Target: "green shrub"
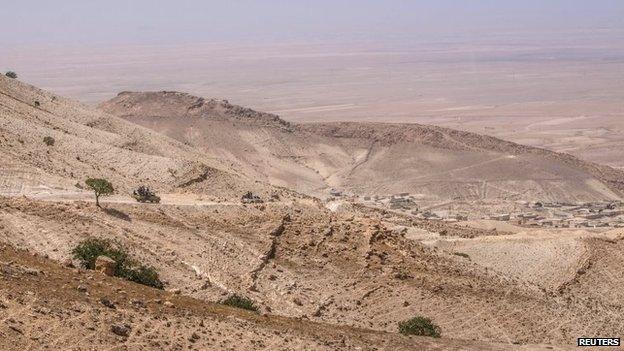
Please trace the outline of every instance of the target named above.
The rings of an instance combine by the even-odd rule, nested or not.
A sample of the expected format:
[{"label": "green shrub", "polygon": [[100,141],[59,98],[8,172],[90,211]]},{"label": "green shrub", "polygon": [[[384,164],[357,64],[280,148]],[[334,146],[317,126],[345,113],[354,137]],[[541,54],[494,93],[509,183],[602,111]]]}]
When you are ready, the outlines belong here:
[{"label": "green shrub", "polygon": [[398,323],[399,328],[399,332],[404,335],[410,335],[427,336],[437,338],[441,337],[441,332],[440,327],[434,324],[429,318],[422,317],[418,316],[405,321]]},{"label": "green shrub", "polygon": [[11,71],[7,71],[5,74],[6,76],[10,78],[15,79],[18,77],[16,73],[17,72]]},{"label": "green shrub", "polygon": [[453,254],[457,256],[459,256],[465,258],[470,259],[470,256],[468,254],[461,252],[454,252]]},{"label": "green shrub", "polygon": [[125,266],[128,259],[128,255],[121,246],[121,244],[107,240],[94,238],[89,238],[79,243],[72,251],[73,257],[78,260],[83,268],[88,269],[95,269],[95,262],[98,256],[106,256],[112,259],[117,263],[116,276],[117,276],[121,273],[120,269]]},{"label": "green shrub", "polygon": [[48,146],[53,146],[55,143],[55,139],[49,136],[47,136],[43,138],[43,142]]},{"label": "green shrub", "polygon": [[121,275],[128,280],[144,285],[153,287],[159,289],[163,289],[164,287],[163,283],[160,281],[159,276],[157,272],[153,267],[147,266],[139,266],[135,268],[127,269]]},{"label": "green shrub", "polygon": [[220,302],[221,304],[229,306],[243,309],[256,312],[259,311],[252,300],[248,298],[234,294],[228,297]]},{"label": "green shrub", "polygon": [[119,243],[104,239],[90,238],[79,243],[72,251],[73,257],[78,260],[83,268],[90,269],[94,269],[96,260],[98,256],[105,256],[110,258],[116,262],[116,267],[114,275],[137,283],[160,289],[163,289],[164,285],[160,280],[157,271],[152,267],[141,265],[132,259],[123,246]]}]

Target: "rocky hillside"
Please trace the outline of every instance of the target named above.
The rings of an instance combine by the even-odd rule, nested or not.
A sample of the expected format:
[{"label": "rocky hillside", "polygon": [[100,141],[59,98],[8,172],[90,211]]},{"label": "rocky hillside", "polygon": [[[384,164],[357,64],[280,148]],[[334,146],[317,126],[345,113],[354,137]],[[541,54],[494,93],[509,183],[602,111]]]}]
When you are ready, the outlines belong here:
[{"label": "rocky hillside", "polygon": [[40,256],[0,245],[0,349],[5,350],[88,350],[111,349],[138,350],[204,350],[208,349],[231,350],[302,350],[380,350],[477,350],[492,351],[515,350],[547,350],[542,346],[517,346],[445,339],[439,340],[421,337],[405,337],[395,334],[311,322],[307,320],[256,314],[237,309],[160,291],[95,273],[73,268],[66,268]]},{"label": "rocky hillside", "polygon": [[[292,204],[272,204],[248,206],[220,205],[175,205],[107,204],[105,211],[85,202],[64,203],[13,198],[0,198],[0,242],[63,262],[71,257],[70,250],[80,241],[93,236],[118,241],[144,263],[155,267],[165,283],[165,289],[208,302],[215,302],[232,293],[247,296],[256,302],[262,312],[318,322],[396,333],[398,322],[417,315],[428,316],[440,325],[446,338],[504,343],[572,345],[577,336],[582,333],[617,335],[624,311],[618,301],[617,272],[621,271],[622,255],[618,254],[607,259],[599,254],[605,246],[611,254],[616,254],[624,242],[620,239],[612,241],[578,239],[587,252],[560,271],[555,285],[524,278],[522,274],[511,274],[476,263],[470,258],[407,238],[404,232],[423,232],[438,240],[445,240],[425,223],[390,217],[381,213],[329,212],[314,202],[302,201]],[[463,239],[449,228],[436,228],[444,232],[450,243],[476,240],[490,231],[473,232],[475,239]],[[596,292],[595,283],[609,276],[611,284],[603,286],[608,293]],[[506,263],[518,273],[524,270],[516,262]],[[502,244],[508,235],[503,235],[494,240]],[[521,239],[509,238],[511,245]],[[517,247],[524,248],[529,244],[518,243]],[[577,257],[572,251],[567,256]]]},{"label": "rocky hillside", "polygon": [[247,189],[267,192],[269,188],[233,171],[227,163],[206,156],[201,152],[183,143],[117,117],[101,112],[1,75],[0,83],[0,193],[18,193],[41,187],[54,188],[58,191],[79,191],[86,177],[101,177],[109,179],[122,192],[128,192],[140,184],[148,184],[159,191],[174,192],[194,191],[201,192],[209,190],[213,195],[238,196]]},{"label": "rocky hillside", "polygon": [[184,93],[165,91],[161,92],[147,92],[143,93],[129,92],[120,92],[113,101],[104,103],[100,106],[111,113],[125,117],[141,115],[147,107],[159,114],[153,117],[174,118],[186,118],[201,117],[224,121],[236,120],[255,125],[280,127],[286,129],[290,129],[290,124],[276,115],[261,112],[231,104],[226,100],[205,99]]},{"label": "rocky hillside", "polygon": [[419,144],[426,145],[441,149],[503,153],[516,156],[531,154],[546,158],[558,163],[562,163],[586,172],[592,176],[608,185],[610,189],[619,194],[624,193],[624,172],[610,167],[585,161],[568,154],[555,152],[540,148],[523,145],[489,136],[446,128],[428,125],[414,124],[364,123],[314,123],[299,125],[301,129],[317,134],[338,138],[371,140],[380,145],[409,144]]},{"label": "rocky hillside", "polygon": [[332,187],[357,195],[385,195],[406,192],[426,197],[477,200],[484,199],[578,201],[614,200],[622,198],[624,172],[579,160],[569,155],[521,145],[486,136],[439,127],[411,124],[358,123],[290,124],[273,115],[262,113],[220,102],[190,96],[186,94],[166,92],[123,93],[99,107],[103,110],[164,134],[204,152],[214,158],[233,165],[239,172],[270,183],[318,196],[326,193]]},{"label": "rocky hillside", "polygon": [[[523,350],[564,349],[580,335],[616,335],[621,332],[624,313],[621,290],[624,243],[621,230],[605,233],[598,229],[535,230],[508,225],[501,230],[424,220],[343,200],[326,202],[299,193],[324,194],[330,186],[361,195],[406,192],[442,199],[549,199],[578,201],[619,198],[617,172],[563,155],[510,143],[485,136],[420,125],[360,124],[291,125],[272,115],[178,93],[124,93],[101,107],[119,116],[95,110],[16,81],[0,77],[0,349],[179,349],[444,350]],[[71,248],[93,237],[119,242],[135,260],[158,271],[164,292],[79,269]],[[426,316],[441,328],[442,340],[401,336],[397,323],[416,316]],[[80,188],[87,175],[111,179],[120,192],[97,208]],[[126,195],[138,183],[147,183],[161,193],[163,200],[160,204],[137,203]],[[260,309],[258,314],[239,311],[215,303],[232,294],[247,296]],[[264,203],[241,203],[239,196],[247,190],[273,196]]]}]

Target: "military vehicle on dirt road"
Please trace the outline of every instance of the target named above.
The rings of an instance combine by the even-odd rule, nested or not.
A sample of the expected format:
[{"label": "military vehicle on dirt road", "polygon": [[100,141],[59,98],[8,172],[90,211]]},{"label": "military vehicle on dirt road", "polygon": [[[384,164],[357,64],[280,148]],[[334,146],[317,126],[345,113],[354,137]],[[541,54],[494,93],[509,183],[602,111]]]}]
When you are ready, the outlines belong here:
[{"label": "military vehicle on dirt road", "polygon": [[148,202],[153,203],[159,203],[161,198],[157,196],[154,192],[149,189],[149,187],[143,186],[139,186],[139,188],[134,191],[132,197],[136,199],[139,202],[144,203]]}]

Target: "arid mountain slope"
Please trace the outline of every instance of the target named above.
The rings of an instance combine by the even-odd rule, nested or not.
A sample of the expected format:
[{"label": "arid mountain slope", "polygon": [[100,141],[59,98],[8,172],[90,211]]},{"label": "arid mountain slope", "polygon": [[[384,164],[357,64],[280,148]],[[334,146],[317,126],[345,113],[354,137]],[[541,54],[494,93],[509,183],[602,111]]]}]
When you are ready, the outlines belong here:
[{"label": "arid mountain slope", "polygon": [[613,169],[579,160],[571,156],[516,144],[491,137],[437,127],[411,124],[344,123],[294,125],[281,120],[276,116],[234,106],[224,101],[207,100],[181,93],[170,92],[123,93],[99,106],[103,110],[167,135],[179,141],[199,148],[212,157],[232,164],[240,172],[271,183],[316,195],[327,192],[332,187],[358,195],[384,195],[405,192],[444,199],[492,199],[581,201],[618,199],[622,196],[624,173]]},{"label": "arid mountain slope", "polygon": [[[62,262],[70,256],[70,251],[79,241],[91,236],[113,239],[124,243],[142,262],[155,266],[167,283],[166,289],[180,289],[183,294],[207,301],[217,301],[229,293],[238,293],[255,299],[263,312],[327,323],[391,332],[396,332],[398,322],[416,315],[429,316],[442,327],[444,337],[506,343],[572,345],[578,335],[618,334],[622,327],[621,322],[624,311],[618,299],[617,285],[609,285],[609,294],[600,297],[592,284],[603,277],[621,271],[621,255],[611,260],[602,259],[598,250],[605,245],[614,253],[623,244],[621,239],[612,242],[580,240],[580,244],[596,251],[585,260],[573,261],[568,265],[555,286],[487,267],[487,257],[478,257],[474,251],[475,262],[440,248],[428,247],[403,235],[401,230],[392,229],[394,219],[375,213],[363,214],[355,212],[332,213],[313,202],[304,201],[289,205],[275,203],[264,206],[216,205],[192,206],[107,204],[107,210],[99,210],[89,203],[62,203],[14,198],[0,199],[0,240],[18,248],[40,253]],[[401,220],[407,230],[428,231],[422,223]],[[460,240],[478,240],[449,237],[449,242]],[[438,233],[431,233],[431,237],[444,240]],[[576,273],[581,267],[585,270],[583,276]]]},{"label": "arid mountain slope", "polygon": [[[201,192],[208,189],[215,195],[238,195],[248,188],[264,190],[269,189],[245,177],[235,174],[228,165],[206,156],[190,147],[175,140],[119,118],[84,106],[78,103],[41,90],[13,79],[0,76],[0,192],[19,193],[25,188],[45,187],[68,191],[78,191],[75,185],[82,182],[88,177],[103,177],[109,179],[120,190],[126,192],[142,183],[150,185],[160,191],[194,191]],[[53,138],[53,145],[48,145],[43,141],[47,137]]]},{"label": "arid mountain slope", "polygon": [[[619,173],[565,156],[468,133],[418,125],[340,124],[290,125],[271,115],[177,93],[122,94],[102,107],[143,126],[64,100],[26,85],[2,78],[0,109],[3,185],[0,200],[1,279],[0,312],[8,324],[0,326],[3,339],[26,348],[98,344],[129,349],[165,348],[278,349],[461,349],[534,348],[531,344],[550,344],[546,348],[561,349],[573,344],[579,335],[618,335],[624,314],[619,286],[622,269],[622,233],[591,230],[541,232],[509,226],[501,231],[471,228],[370,207],[344,199],[328,202],[264,184],[269,182],[314,194],[333,186],[360,194],[409,191],[431,197],[592,199],[616,198]],[[46,260],[66,261],[77,243],[91,236],[118,241],[143,264],[155,267],[169,292],[159,292],[80,271],[62,269]],[[74,183],[93,175],[109,177],[123,192],[144,181],[164,192],[161,204],[139,204],[122,193],[104,201],[100,210],[83,195],[65,196]],[[427,316],[443,329],[440,342],[397,336],[397,323],[415,316]],[[250,316],[211,305],[232,292],[252,298],[267,317]],[[285,193],[262,204],[242,204],[238,198],[243,190]],[[125,323],[132,323],[132,332],[125,340],[106,332],[112,323]],[[120,307],[113,311],[98,305],[103,293]],[[59,187],[48,196],[39,196],[31,187]],[[38,340],[24,337],[29,330],[43,330]],[[157,302],[170,299],[176,307],[172,312]],[[43,143],[45,135],[55,138],[54,146]],[[132,299],[143,301],[147,308],[135,308]],[[506,345],[474,344],[465,339]],[[47,257],[34,259],[20,250]],[[210,196],[227,197],[226,201],[211,201]],[[46,272],[32,274],[30,267]]]},{"label": "arid mountain slope", "polygon": [[[288,124],[273,115],[259,113],[232,106],[223,101],[206,100],[179,93],[165,92],[140,94],[130,93],[122,93],[114,100],[102,105],[103,109],[133,122],[163,133],[175,139],[197,148],[211,157],[230,163],[237,171],[256,179],[261,179],[280,186],[289,187],[305,193],[316,193],[326,188],[331,179],[326,179],[348,167],[353,162],[352,154],[358,152],[357,148],[352,150],[330,140],[326,143],[321,144],[324,139],[310,135],[311,141],[303,137]],[[166,101],[167,108],[161,108]],[[236,111],[244,111],[240,116]]]},{"label": "arid mountain slope", "polygon": [[[244,311],[152,289],[92,272],[62,267],[50,260],[0,245],[0,338],[0,350],[96,350],[109,349],[138,350],[301,350],[464,350],[468,351],[547,350],[545,346],[519,346],[447,339],[438,340],[421,337],[404,337],[397,334],[377,332],[361,329],[316,323],[300,319],[255,314]],[[171,305],[165,306],[167,300]]]}]

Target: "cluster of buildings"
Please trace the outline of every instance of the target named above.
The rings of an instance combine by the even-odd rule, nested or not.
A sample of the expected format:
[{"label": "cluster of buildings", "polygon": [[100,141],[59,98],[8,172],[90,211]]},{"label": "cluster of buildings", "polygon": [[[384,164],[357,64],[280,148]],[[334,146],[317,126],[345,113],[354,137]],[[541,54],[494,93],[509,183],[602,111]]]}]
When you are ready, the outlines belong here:
[{"label": "cluster of buildings", "polygon": [[576,204],[555,202],[551,203],[547,202],[534,202],[532,203],[527,203],[525,211],[514,213],[506,213],[493,215],[488,219],[503,221],[512,221],[519,225],[539,227],[572,228],[594,228],[607,227],[624,228],[624,205],[620,202],[612,202],[580,203]]},{"label": "cluster of buildings", "polygon": [[415,201],[415,197],[407,193],[401,193],[401,194],[386,196],[381,196],[377,195],[373,196],[364,196],[363,198],[364,202],[370,202],[374,203],[378,205],[387,205],[390,209],[399,210],[418,210],[418,206]]},{"label": "cluster of buildings", "polygon": [[[452,223],[470,220],[484,219],[508,222],[522,226],[560,228],[600,228],[605,227],[624,228],[624,202],[599,202],[577,203],[553,202],[526,202],[520,201],[513,204],[514,211],[493,214],[487,210],[474,208],[468,212],[464,207],[464,211],[458,210],[457,205],[455,211],[442,209],[434,210],[421,210],[418,205],[421,199],[407,193],[384,196],[383,195],[365,196],[359,199],[368,204],[405,212],[422,219],[443,221]],[[332,188],[332,196],[345,196]]]},{"label": "cluster of buildings", "polygon": [[365,196],[362,198],[365,203],[388,208],[392,210],[402,211],[413,215],[420,219],[437,220],[448,222],[456,222],[468,220],[468,214],[455,213],[449,210],[439,210],[435,211],[431,210],[421,210],[417,202],[422,199],[408,193],[400,193],[395,195],[383,196],[379,195],[371,196]]}]

